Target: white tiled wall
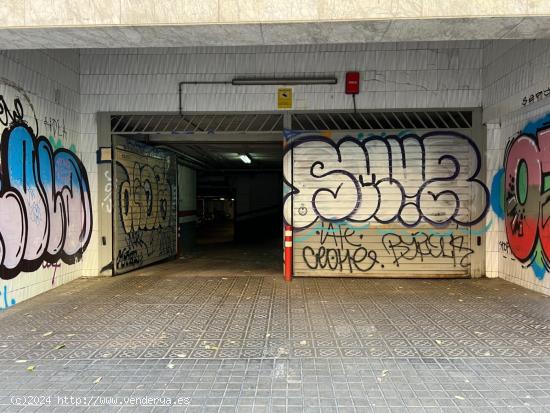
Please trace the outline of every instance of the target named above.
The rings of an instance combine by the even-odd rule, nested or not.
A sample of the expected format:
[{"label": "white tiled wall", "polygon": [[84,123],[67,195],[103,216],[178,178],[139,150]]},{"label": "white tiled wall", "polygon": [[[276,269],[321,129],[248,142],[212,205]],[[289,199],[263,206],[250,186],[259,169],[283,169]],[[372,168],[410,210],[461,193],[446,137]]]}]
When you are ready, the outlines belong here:
[{"label": "white tiled wall", "polygon": [[[295,109],[349,109],[353,108],[351,98],[343,94],[343,79],[346,71],[361,70],[363,92],[357,96],[357,105],[361,108],[469,107],[481,105],[481,77],[482,51],[480,42],[425,42],[401,44],[303,46],[287,47],[253,47],[166,49],[83,50],[81,57],[81,87],[83,98],[83,113],[90,114],[97,110],[178,111],[178,81],[230,80],[237,76],[280,76],[337,75],[340,84],[325,86],[294,86]],[[276,110],[276,86],[188,85],[184,85],[184,111],[225,111]]]},{"label": "white tiled wall", "polygon": [[[483,103],[485,120],[488,124],[487,158],[488,162],[488,183],[503,165],[506,145],[529,122],[550,113],[550,96],[538,102],[524,107],[521,102],[524,97],[550,87],[550,40],[532,40],[530,41],[511,41],[489,42],[484,49],[483,86]],[[526,287],[550,295],[550,274],[546,273],[542,281],[536,278],[532,268],[523,268],[519,262],[513,260],[513,256],[500,249],[499,243],[507,241],[503,222],[491,210],[488,219],[494,223],[487,237],[487,276],[498,276]]]},{"label": "white tiled wall", "polygon": [[[47,137],[53,135],[56,140],[60,139],[59,143],[68,148],[73,144],[76,148],[76,155],[86,163],[87,154],[94,151],[95,142],[85,142],[81,140],[80,109],[80,82],[79,75],[80,59],[78,51],[68,50],[64,51],[0,51],[0,93],[12,110],[14,98],[19,97],[23,103],[25,118],[36,134],[36,123],[33,119],[33,108],[38,122],[38,133]],[[21,273],[9,280],[0,280],[0,309],[4,309],[6,301],[10,306],[13,300],[19,302],[59,285],[82,276],[83,261],[70,265],[60,262],[61,266],[57,268],[42,268],[31,273]],[[44,122],[45,117],[55,119],[65,124],[66,136],[61,136],[52,132]],[[88,175],[95,195],[94,183],[95,177]],[[93,255],[93,251],[87,250],[84,256]],[[25,101],[24,95],[29,97],[30,103]],[[6,290],[6,300],[2,297]],[[5,127],[0,125],[0,132]],[[0,211],[4,215],[7,211]]]},{"label": "white tiled wall", "polygon": [[[345,71],[357,70],[361,72],[362,93],[357,96],[357,107],[365,109],[451,107],[480,107],[481,101],[482,43],[477,41],[461,42],[424,42],[348,45],[195,48],[93,49],[81,50],[81,62],[82,139],[87,142],[96,142],[96,113],[118,111],[177,112],[179,107],[178,96],[178,82],[183,81],[228,81],[239,76],[319,76],[337,74],[338,85],[294,86],[294,108],[302,110],[351,109],[353,105],[351,98],[343,93]],[[183,111],[276,111],[276,86],[257,86],[203,85],[184,85]],[[97,275],[97,256],[89,256],[85,270],[87,275]],[[95,165],[90,165],[91,174],[95,173]]]},{"label": "white tiled wall", "polygon": [[[37,51],[0,53],[0,74],[28,89],[39,116],[64,117],[69,131],[67,144],[74,143],[87,170],[90,181],[94,208],[98,208],[96,186],[97,112],[123,111],[178,112],[178,81],[229,80],[238,76],[278,76],[337,75],[339,83],[333,86],[294,86],[295,109],[313,110],[352,109],[352,100],[342,92],[345,71],[356,70],[361,71],[362,91],[357,97],[357,107],[364,109],[438,108],[476,107],[485,105],[490,113],[501,113],[502,127],[498,125],[489,134],[489,177],[502,163],[503,146],[510,130],[518,129],[533,113],[511,114],[521,101],[512,96],[529,91],[530,87],[548,78],[549,47],[547,42],[494,42],[430,42],[347,45],[202,48],[108,49],[49,52]],[[183,111],[276,111],[276,86],[186,85],[184,89]],[[493,222],[487,263],[488,275],[501,275],[548,293],[548,277],[540,284],[528,273],[504,273],[495,248],[503,234],[497,218],[490,217]],[[50,271],[46,269],[32,274],[22,274],[7,284],[10,292],[18,301],[51,287]],[[62,266],[55,277],[59,283],[82,275],[93,276],[98,274],[97,245],[98,234],[95,229],[82,263],[72,266]],[[61,91],[61,103],[56,105],[53,97],[56,88]]]}]

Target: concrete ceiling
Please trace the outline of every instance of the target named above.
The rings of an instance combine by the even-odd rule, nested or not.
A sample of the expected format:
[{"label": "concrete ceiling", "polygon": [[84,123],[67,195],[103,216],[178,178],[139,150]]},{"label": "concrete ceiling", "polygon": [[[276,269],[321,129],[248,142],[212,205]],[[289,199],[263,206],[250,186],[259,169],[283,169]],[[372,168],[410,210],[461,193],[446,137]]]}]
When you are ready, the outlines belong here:
[{"label": "concrete ceiling", "polygon": [[222,46],[255,45],[325,44],[344,43],[469,40],[550,38],[550,16],[506,17],[393,19],[385,19],[361,21],[336,21],[269,23],[170,25],[140,26],[114,26],[7,28],[0,29],[0,49],[103,48]]},{"label": "concrete ceiling", "polygon": [[[283,152],[282,141],[277,142],[243,143],[208,143],[204,142],[182,143],[168,143],[163,145],[173,149],[183,157],[189,165],[205,171],[225,171],[248,170],[278,170],[282,169],[282,162]],[[252,160],[252,164],[245,164],[238,156],[242,154],[247,154]]]}]

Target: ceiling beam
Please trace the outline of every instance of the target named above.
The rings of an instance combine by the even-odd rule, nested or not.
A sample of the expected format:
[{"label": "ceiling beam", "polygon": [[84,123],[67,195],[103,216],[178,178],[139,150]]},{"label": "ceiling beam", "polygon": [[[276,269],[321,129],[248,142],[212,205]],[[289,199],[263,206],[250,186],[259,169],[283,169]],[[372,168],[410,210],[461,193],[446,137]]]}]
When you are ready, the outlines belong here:
[{"label": "ceiling beam", "polygon": [[158,135],[150,135],[147,142],[160,144],[163,143],[192,144],[198,144],[202,143],[206,144],[225,143],[243,144],[250,143],[274,143],[283,144],[283,136],[281,132],[272,133],[258,132],[259,133],[241,134],[220,134],[216,133],[212,134],[184,134],[178,135],[174,134]]}]

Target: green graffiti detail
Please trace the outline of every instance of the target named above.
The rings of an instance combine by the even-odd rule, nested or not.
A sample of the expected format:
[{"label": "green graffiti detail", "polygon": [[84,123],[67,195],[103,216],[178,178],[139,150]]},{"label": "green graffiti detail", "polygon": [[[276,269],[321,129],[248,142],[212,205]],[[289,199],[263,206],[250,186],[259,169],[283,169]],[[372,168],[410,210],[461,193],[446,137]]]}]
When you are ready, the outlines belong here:
[{"label": "green graffiti detail", "polygon": [[[49,135],[48,139],[54,150],[60,149],[65,147],[62,141],[58,137],[57,141],[53,136]],[[76,152],[76,148],[74,144],[73,145],[72,143],[68,149],[72,152]]]}]

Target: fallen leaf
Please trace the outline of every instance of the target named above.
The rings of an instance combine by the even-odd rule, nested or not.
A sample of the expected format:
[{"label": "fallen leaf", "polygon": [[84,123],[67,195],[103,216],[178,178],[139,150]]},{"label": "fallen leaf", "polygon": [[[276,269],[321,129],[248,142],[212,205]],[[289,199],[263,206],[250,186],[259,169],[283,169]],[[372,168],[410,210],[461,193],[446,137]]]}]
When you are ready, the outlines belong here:
[{"label": "fallen leaf", "polygon": [[167,366],[167,368],[172,369],[176,366],[175,365],[171,363],[168,363]]},{"label": "fallen leaf", "polygon": [[43,337],[45,337],[49,336],[53,334],[53,331],[50,331],[45,333],[44,332]]},{"label": "fallen leaf", "polygon": [[20,359],[18,360],[14,361],[17,363],[25,363],[28,361],[24,359]]},{"label": "fallen leaf", "polygon": [[70,333],[72,334],[67,334],[67,337],[72,337],[76,335],[77,334]]},{"label": "fallen leaf", "polygon": [[306,345],[307,343],[307,341],[306,340],[302,340],[301,342],[300,340],[300,345]]},{"label": "fallen leaf", "polygon": [[461,400],[465,400],[465,398],[461,396],[457,395],[453,396],[457,399]]},{"label": "fallen leaf", "polygon": [[60,344],[54,347],[56,348],[53,349],[58,350],[64,348],[65,346],[64,344]]},{"label": "fallen leaf", "polygon": [[33,365],[29,365],[31,366],[28,366],[26,370],[30,372],[34,371],[35,370],[35,366]]},{"label": "fallen leaf", "polygon": [[382,371],[382,377],[385,377],[389,371],[389,370],[386,369]]},{"label": "fallen leaf", "polygon": [[94,381],[93,384],[97,384],[102,380],[102,376],[97,377]]},{"label": "fallen leaf", "polygon": [[181,358],[185,358],[187,355],[183,353],[179,353],[181,354],[176,354],[177,357]]},{"label": "fallen leaf", "polygon": [[435,342],[440,345],[442,344],[442,341],[437,339],[436,338]]}]

